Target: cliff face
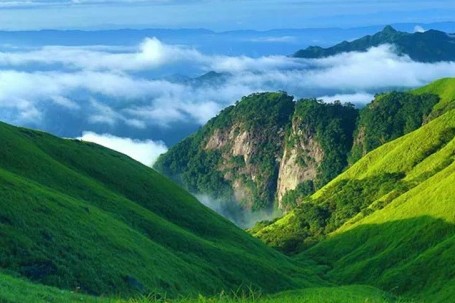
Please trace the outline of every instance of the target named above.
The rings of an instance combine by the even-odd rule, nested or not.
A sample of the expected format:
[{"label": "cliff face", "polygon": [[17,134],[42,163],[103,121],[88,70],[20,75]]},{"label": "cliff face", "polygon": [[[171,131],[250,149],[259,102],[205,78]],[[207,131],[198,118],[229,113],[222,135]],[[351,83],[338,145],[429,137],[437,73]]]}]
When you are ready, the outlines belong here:
[{"label": "cliff face", "polygon": [[[235,200],[248,209],[256,209],[270,207],[273,202],[274,194],[274,189],[276,186],[279,161],[283,148],[285,123],[268,128],[267,131],[261,130],[261,127],[252,127],[243,121],[239,121],[224,129],[216,129],[210,137],[208,138],[203,150],[208,153],[216,151],[220,153],[220,158],[215,169],[221,173],[225,179],[231,186]],[[264,147],[269,147],[266,151],[264,156]]]},{"label": "cliff face", "polygon": [[312,133],[307,129],[300,129],[299,125],[301,121],[294,119],[289,137],[287,138],[287,142],[280,165],[277,189],[277,199],[279,208],[282,209],[287,208],[282,203],[283,196],[290,190],[295,190],[298,185],[306,181],[314,181],[318,175],[318,167],[324,157],[324,152],[320,144]]},{"label": "cliff face", "polygon": [[283,210],[288,210],[294,206],[295,195],[310,194],[340,172],[347,164],[347,156],[351,146],[357,111],[354,107],[338,104],[327,104],[314,100],[301,100],[294,103],[293,98],[283,93],[263,93],[245,97],[235,105],[224,110],[198,132],[175,146],[158,160],[155,168],[178,182],[193,193],[205,194],[217,199],[228,199],[247,210],[263,210],[277,207]]},{"label": "cliff face", "polygon": [[272,209],[274,204],[280,163],[284,148],[286,129],[290,126],[295,104],[292,97],[282,93],[263,93],[246,96],[235,105],[224,110],[216,117],[207,123],[198,133],[178,144],[158,160],[155,168],[172,178],[194,193],[203,193],[218,199],[229,199],[246,209],[253,210]]}]

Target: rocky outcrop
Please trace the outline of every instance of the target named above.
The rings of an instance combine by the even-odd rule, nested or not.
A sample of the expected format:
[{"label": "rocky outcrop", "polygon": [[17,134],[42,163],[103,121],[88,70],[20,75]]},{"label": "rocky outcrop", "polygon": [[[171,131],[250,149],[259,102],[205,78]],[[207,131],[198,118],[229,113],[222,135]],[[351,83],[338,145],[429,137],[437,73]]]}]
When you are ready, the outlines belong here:
[{"label": "rocky outcrop", "polygon": [[309,130],[299,129],[299,126],[293,123],[292,131],[288,140],[294,143],[287,143],[280,165],[277,188],[277,195],[278,205],[281,210],[286,207],[281,203],[282,199],[286,192],[290,190],[295,190],[300,183],[307,181],[312,181],[317,178],[318,170],[318,166],[322,161],[324,157],[324,153],[320,144]]},{"label": "rocky outcrop", "polygon": [[[275,127],[267,132],[264,132],[259,129],[249,127],[245,120],[232,125],[228,128],[215,130],[212,135],[208,138],[204,148],[208,152],[213,151],[217,151],[221,153],[221,158],[216,168],[231,185],[234,197],[242,206],[252,210],[259,201],[263,204],[272,205],[274,200],[277,177],[276,173],[279,169],[280,158],[283,152],[285,131],[283,127],[277,129]],[[257,161],[263,154],[262,148],[269,142],[274,142],[272,153],[267,158],[262,161]]]},{"label": "rocky outcrop", "polygon": [[[345,160],[352,145],[352,135],[357,115],[356,109],[339,103],[327,104],[314,100],[302,100],[295,102],[292,97],[282,93],[261,93],[245,97],[235,105],[227,108],[194,135],[181,142],[160,158],[155,166],[160,171],[171,177],[193,193],[206,194],[214,198],[223,199],[227,197],[247,210],[261,210],[275,208],[288,209],[290,205],[283,205],[282,200],[286,193],[295,189],[299,195],[307,195],[316,187],[323,185],[342,170],[346,164]],[[306,181],[311,183],[310,190],[306,186]]]}]

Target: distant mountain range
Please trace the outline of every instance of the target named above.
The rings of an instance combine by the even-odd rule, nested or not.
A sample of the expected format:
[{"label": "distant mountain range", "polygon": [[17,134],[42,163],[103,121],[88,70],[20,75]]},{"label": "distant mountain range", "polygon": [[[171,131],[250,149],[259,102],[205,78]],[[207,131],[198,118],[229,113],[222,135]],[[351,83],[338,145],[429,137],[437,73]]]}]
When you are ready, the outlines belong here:
[{"label": "distant mountain range", "polygon": [[[383,26],[374,26],[350,28],[313,28],[291,29],[274,29],[265,31],[243,30],[219,32],[203,29],[131,29],[127,27],[119,29],[73,30],[10,31],[0,31],[0,49],[8,46],[21,47],[37,47],[47,45],[65,45],[69,46],[88,45],[107,45],[136,47],[147,37],[156,37],[165,43],[172,44],[186,45],[197,48],[200,52],[230,55],[245,55],[254,57],[258,56],[290,54],[300,47],[306,47],[312,45],[327,47],[343,40],[350,40],[380,31]],[[423,28],[455,33],[455,22],[440,22],[442,23],[418,24]],[[398,30],[406,32],[414,32],[416,23],[392,24]]]},{"label": "distant mountain range", "polygon": [[412,60],[420,62],[428,62],[455,61],[455,36],[441,31],[434,30],[430,30],[423,32],[410,33],[398,31],[391,26],[386,26],[383,30],[373,35],[368,35],[351,42],[344,41],[334,46],[326,48],[315,46],[311,46],[305,49],[300,50],[295,53],[293,57],[302,58],[323,58],[347,52],[364,52],[371,48],[386,44],[391,44],[395,46],[397,51],[400,55],[408,55]]}]

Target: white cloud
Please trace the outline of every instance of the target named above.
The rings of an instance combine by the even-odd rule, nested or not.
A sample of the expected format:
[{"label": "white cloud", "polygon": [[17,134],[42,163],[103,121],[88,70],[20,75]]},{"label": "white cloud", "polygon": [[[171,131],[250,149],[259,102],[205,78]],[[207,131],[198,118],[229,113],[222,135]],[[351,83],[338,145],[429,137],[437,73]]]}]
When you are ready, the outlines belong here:
[{"label": "white cloud", "polygon": [[422,26],[418,25],[417,24],[414,28],[414,32],[422,33],[426,31],[425,30]]},{"label": "white cloud", "polygon": [[335,101],[340,101],[343,103],[350,102],[348,103],[358,104],[362,104],[362,105],[366,104],[370,102],[374,99],[374,95],[372,94],[365,93],[359,92],[361,93],[349,94],[339,94],[328,96],[323,96],[316,98],[323,100],[323,101],[331,103]]},{"label": "white cloud", "polygon": [[203,62],[207,59],[200,53],[197,50],[181,46],[164,44],[156,38],[147,38],[140,44],[136,50],[125,52],[109,52],[114,49],[101,46],[96,47],[92,46],[80,46],[76,47],[62,46],[48,46],[35,50],[30,51],[0,52],[0,65],[12,67],[17,66],[25,66],[33,64],[55,65],[58,64],[70,69],[100,71],[104,70],[121,71],[129,71],[153,69],[166,64],[171,64],[183,61]]},{"label": "white cloud", "polygon": [[378,47],[372,48],[366,52],[360,53],[355,52],[342,54],[328,58],[313,60],[311,62],[314,68],[309,71],[307,75],[308,85],[323,88],[331,88],[343,90],[361,91],[386,89],[392,87],[416,87],[427,83],[439,78],[451,76],[455,75],[455,62],[423,63],[412,61],[408,56],[400,56],[395,53],[393,46],[387,45],[383,45]]},{"label": "white cloud", "polygon": [[156,142],[151,140],[140,141],[129,138],[123,138],[107,134],[97,134],[93,132],[83,132],[83,135],[77,139],[95,143],[124,154],[145,165],[152,166],[160,155],[167,151],[166,145],[160,141]]},{"label": "white cloud", "polygon": [[61,96],[52,96],[51,99],[54,103],[63,107],[74,110],[79,110],[80,108],[80,107],[77,103],[73,101],[68,98]]},{"label": "white cloud", "polygon": [[[272,56],[256,58],[242,56],[234,57],[202,54],[193,49],[164,44],[153,38],[146,40],[138,47],[139,51],[130,53],[121,48],[109,52],[109,48],[97,47],[71,48],[55,47],[20,53],[19,58],[15,52],[0,54],[0,62],[11,64],[8,70],[0,70],[0,109],[8,109],[8,118],[16,123],[27,120],[40,121],[49,103],[70,111],[77,111],[80,119],[96,125],[102,124],[112,128],[123,125],[138,129],[145,129],[151,126],[169,127],[182,121],[203,124],[220,110],[244,96],[254,92],[284,90],[298,98],[323,96],[328,100],[340,99],[356,103],[368,102],[372,94],[395,87],[408,88],[420,86],[439,78],[455,75],[455,62],[421,63],[412,61],[409,57],[396,55],[393,46],[385,45],[360,53],[346,53],[323,59],[298,59],[281,56]],[[212,70],[225,73],[222,80],[204,83],[178,82],[156,79],[136,73],[136,69],[161,67],[165,68],[178,63],[182,71],[193,67],[205,72]],[[28,65],[36,61],[52,70],[40,71],[38,67],[32,72],[14,70],[15,65]],[[75,69],[62,69],[53,66],[57,62]],[[11,109],[16,111],[15,119],[11,119]],[[6,117],[0,110],[0,119]]]}]

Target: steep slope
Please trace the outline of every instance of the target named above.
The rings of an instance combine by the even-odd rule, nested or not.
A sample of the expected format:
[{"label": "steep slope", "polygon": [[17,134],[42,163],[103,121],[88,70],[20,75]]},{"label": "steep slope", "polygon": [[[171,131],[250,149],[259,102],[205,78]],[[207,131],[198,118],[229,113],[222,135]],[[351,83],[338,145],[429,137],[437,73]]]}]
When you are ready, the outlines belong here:
[{"label": "steep slope", "polygon": [[397,31],[390,26],[386,26],[382,31],[370,36],[369,35],[353,41],[352,42],[344,41],[332,47],[327,48],[323,48],[315,46],[308,47],[307,49],[297,51],[293,56],[299,58],[323,58],[347,52],[365,52],[370,48],[385,44],[391,44],[395,46],[397,51],[400,55],[408,55],[413,61],[424,62],[455,61],[455,38],[452,36],[440,31],[430,30],[422,33],[418,32],[413,34]]},{"label": "steep slope", "polygon": [[234,106],[227,108],[209,122],[198,132],[170,149],[166,154],[162,155],[155,166],[157,170],[177,181],[190,191],[197,194],[207,194],[216,199],[226,199],[246,210],[269,210],[273,208],[276,200],[281,210],[292,206],[291,199],[284,197],[289,190],[301,190],[304,186],[306,191],[313,192],[342,171],[347,164],[347,156],[350,150],[358,111],[351,105],[343,105],[338,102],[333,104],[326,104],[316,100],[300,100],[294,103],[293,98],[283,93],[261,93],[245,97]]},{"label": "steep slope", "polygon": [[281,209],[289,209],[295,206],[296,196],[310,194],[327,183],[341,172],[347,165],[347,158],[353,143],[353,135],[356,125],[358,112],[351,104],[343,105],[338,102],[328,104],[312,99],[307,100],[303,99],[297,102],[293,116],[291,126],[286,137],[286,143],[279,170],[277,190],[277,200]]},{"label": "steep slope", "polygon": [[434,106],[433,112],[431,114],[430,118],[436,117],[452,109],[455,109],[455,78],[445,78],[433,82],[423,87],[414,90],[411,92],[417,95],[427,94],[431,94],[439,96],[440,102]]},{"label": "steep slope", "polygon": [[450,105],[436,89],[429,89],[406,92],[393,92],[380,94],[368,105],[360,110],[355,108],[350,104],[326,103],[313,99],[304,99],[293,102],[291,97],[281,93],[269,93],[255,94],[245,97],[234,106],[227,108],[195,134],[170,149],[166,154],[162,155],[155,166],[157,170],[171,178],[193,193],[207,195],[212,199],[225,202],[216,210],[243,227],[249,227],[241,217],[251,210],[270,210],[275,207],[287,211],[296,206],[300,200],[313,193],[373,149],[414,130],[443,113],[437,109],[445,102]]},{"label": "steep slope", "polygon": [[355,138],[350,157],[350,162],[353,163],[369,152],[385,143],[402,136],[418,128],[428,121],[430,117],[433,110],[440,100],[438,94],[403,92],[392,92],[379,95],[369,104],[360,110],[360,115],[357,128],[355,134]]},{"label": "steep slope", "polygon": [[79,289],[83,292],[94,294],[131,294],[151,291],[170,295],[204,293],[208,294],[250,285],[270,292],[293,287],[312,279],[311,275],[294,266],[288,259],[268,248],[201,204],[185,191],[152,170],[120,154],[96,145],[73,140],[63,140],[44,133],[0,124],[0,138],[2,145],[0,152],[0,267],[3,272],[21,276],[33,281],[70,290]]},{"label": "steep slope", "polygon": [[[327,267],[327,277],[341,283],[366,283],[399,294],[443,302],[455,295],[455,266],[453,260],[455,253],[455,176],[455,111],[452,110],[430,122],[412,133],[386,144],[368,154],[289,214],[272,224],[258,231],[256,235],[280,248],[287,248],[294,252],[306,250],[299,258],[314,258]],[[323,235],[331,233],[325,240]],[[314,247],[315,240],[321,242]]]},{"label": "steep slope", "polygon": [[174,147],[167,153],[159,158],[155,166],[157,170],[175,179],[191,192],[207,194],[214,198],[231,199],[232,197],[246,209],[266,209],[272,206],[277,177],[279,159],[282,153],[285,131],[289,124],[294,108],[293,98],[283,93],[255,94],[245,97],[234,106],[226,108],[215,118],[209,121],[199,132],[183,141]]}]

